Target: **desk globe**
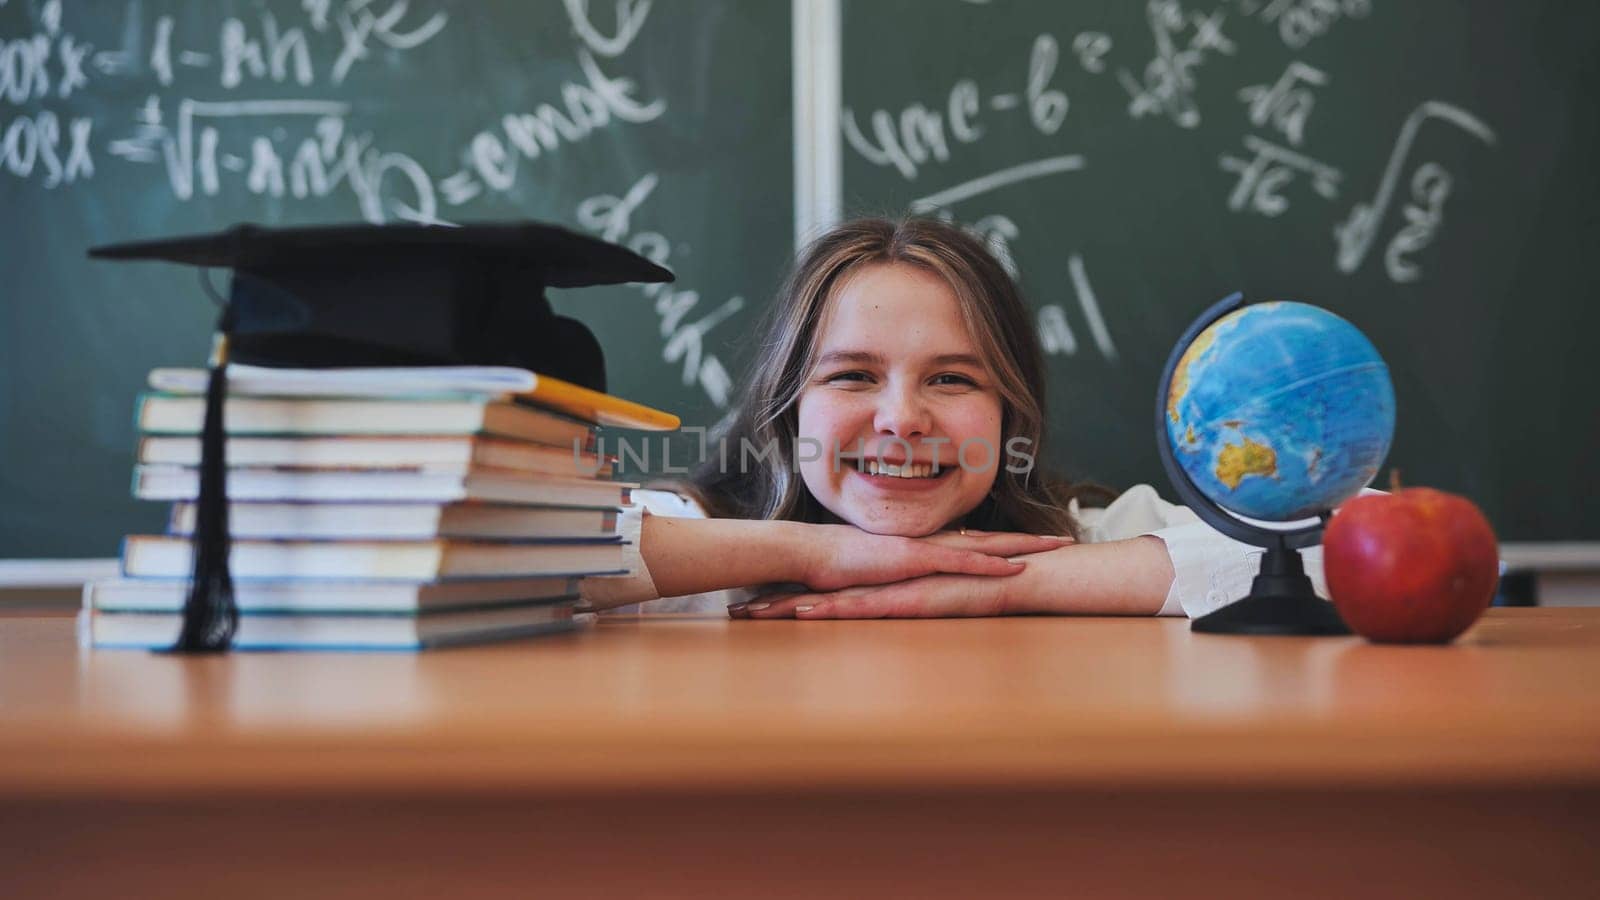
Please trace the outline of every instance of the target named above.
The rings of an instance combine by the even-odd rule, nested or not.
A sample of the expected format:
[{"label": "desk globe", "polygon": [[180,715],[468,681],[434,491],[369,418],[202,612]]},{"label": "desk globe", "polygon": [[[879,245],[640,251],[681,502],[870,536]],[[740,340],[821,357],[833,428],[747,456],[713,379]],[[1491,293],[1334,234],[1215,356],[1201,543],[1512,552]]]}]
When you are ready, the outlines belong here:
[{"label": "desk globe", "polygon": [[1161,460],[1180,498],[1207,523],[1234,539],[1267,548],[1249,596],[1192,622],[1194,631],[1259,634],[1348,634],[1332,605],[1315,595],[1298,550],[1319,543],[1324,524],[1337,506],[1357,494],[1375,478],[1393,439],[1395,400],[1388,369],[1372,343],[1351,323],[1317,306],[1294,302],[1246,303],[1237,293],[1212,306],[1185,331],[1169,358],[1158,389],[1157,436]]}]

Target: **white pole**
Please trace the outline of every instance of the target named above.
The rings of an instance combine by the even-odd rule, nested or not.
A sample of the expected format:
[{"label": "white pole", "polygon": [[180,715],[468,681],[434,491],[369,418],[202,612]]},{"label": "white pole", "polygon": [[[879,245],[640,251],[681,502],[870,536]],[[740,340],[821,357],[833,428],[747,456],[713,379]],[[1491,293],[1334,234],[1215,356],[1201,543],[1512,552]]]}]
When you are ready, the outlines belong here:
[{"label": "white pole", "polygon": [[840,219],[842,204],[840,114],[841,101],[840,0],[792,0],[793,36],[793,91],[795,244],[798,248]]}]

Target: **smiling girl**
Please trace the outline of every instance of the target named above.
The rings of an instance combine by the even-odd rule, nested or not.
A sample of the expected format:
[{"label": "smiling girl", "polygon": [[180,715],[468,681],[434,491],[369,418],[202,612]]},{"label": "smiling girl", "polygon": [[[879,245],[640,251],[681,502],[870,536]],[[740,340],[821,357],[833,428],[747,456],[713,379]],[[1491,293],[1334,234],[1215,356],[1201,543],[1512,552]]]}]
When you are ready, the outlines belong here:
[{"label": "smiling girl", "polygon": [[[1031,317],[1012,280],[981,242],[946,222],[914,218],[900,221],[865,219],[838,225],[806,249],[772,307],[745,392],[713,438],[718,447],[677,492],[638,491],[620,526],[638,554],[629,577],[585,580],[583,594],[597,610],[652,599],[651,611],[723,609],[738,618],[799,617],[971,616],[1029,613],[1202,615],[1243,593],[1254,570],[1252,549],[1231,541],[1141,485],[1099,509],[1088,504],[1112,494],[1052,478],[1040,469],[1046,420],[1044,365]],[[1320,579],[1320,558],[1308,553],[1308,572]],[[766,585],[784,585],[781,591],[751,594]]]}]

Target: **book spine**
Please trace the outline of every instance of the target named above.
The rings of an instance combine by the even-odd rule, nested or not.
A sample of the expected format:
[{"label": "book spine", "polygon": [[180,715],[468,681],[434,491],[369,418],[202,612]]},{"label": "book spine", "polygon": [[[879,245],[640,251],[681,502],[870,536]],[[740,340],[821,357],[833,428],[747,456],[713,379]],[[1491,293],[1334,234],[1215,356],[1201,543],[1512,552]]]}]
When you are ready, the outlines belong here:
[{"label": "book spine", "polygon": [[133,426],[135,434],[142,434],[145,430],[146,410],[149,398],[148,393],[140,393],[136,398],[133,411]]}]

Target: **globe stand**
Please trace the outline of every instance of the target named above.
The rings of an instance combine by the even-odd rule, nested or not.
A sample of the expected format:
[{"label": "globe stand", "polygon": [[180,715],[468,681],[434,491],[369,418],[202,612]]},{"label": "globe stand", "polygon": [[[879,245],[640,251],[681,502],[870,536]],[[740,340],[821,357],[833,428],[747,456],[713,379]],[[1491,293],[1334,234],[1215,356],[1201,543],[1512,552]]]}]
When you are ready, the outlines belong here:
[{"label": "globe stand", "polygon": [[1300,553],[1289,547],[1269,547],[1264,555],[1248,596],[1193,621],[1190,630],[1203,633],[1269,635],[1345,635],[1351,632],[1331,605],[1316,595],[1310,580],[1305,574]]},{"label": "globe stand", "polygon": [[1267,548],[1248,596],[1190,622],[1192,632],[1219,634],[1333,636],[1352,633],[1331,604],[1317,596],[1305,572],[1299,549],[1320,543],[1322,531],[1330,513],[1324,512],[1315,524],[1287,531],[1252,525],[1228,513],[1199,490],[1175,457],[1166,421],[1171,382],[1183,353],[1209,325],[1244,305],[1242,295],[1236,293],[1213,305],[1190,326],[1176,344],[1158,386],[1156,417],[1158,453],[1180,499],[1204,521],[1229,538]]}]

